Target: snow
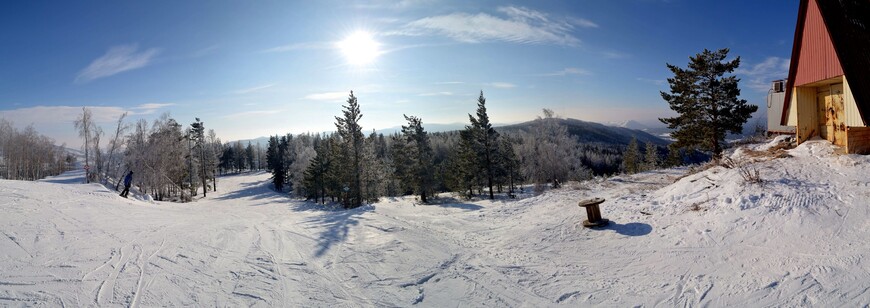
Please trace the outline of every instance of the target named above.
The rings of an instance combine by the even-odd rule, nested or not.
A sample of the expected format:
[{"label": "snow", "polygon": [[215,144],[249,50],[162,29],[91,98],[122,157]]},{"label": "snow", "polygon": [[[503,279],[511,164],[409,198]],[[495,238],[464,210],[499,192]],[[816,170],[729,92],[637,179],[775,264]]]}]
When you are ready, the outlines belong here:
[{"label": "snow", "polygon": [[[412,198],[385,198],[382,202],[351,210],[326,208],[275,193],[268,188],[268,174],[256,173],[219,178],[221,190],[194,203],[144,202],[141,195],[127,200],[97,184],[81,184],[81,172],[39,182],[0,181],[0,306],[289,306],[293,307],[378,306],[472,307],[629,306],[862,306],[870,303],[870,209],[867,201],[870,196],[870,157],[840,154],[826,141],[812,140],[790,150],[776,150],[781,140],[762,145],[750,145],[729,153],[736,168],[677,168],[568,184],[563,188],[522,199],[462,201],[444,196],[435,205],[420,205]],[[612,223],[603,229],[582,228],[585,212],[576,202],[593,197],[606,198],[600,210]],[[740,168],[760,171],[761,183],[747,183],[740,174]]]}]

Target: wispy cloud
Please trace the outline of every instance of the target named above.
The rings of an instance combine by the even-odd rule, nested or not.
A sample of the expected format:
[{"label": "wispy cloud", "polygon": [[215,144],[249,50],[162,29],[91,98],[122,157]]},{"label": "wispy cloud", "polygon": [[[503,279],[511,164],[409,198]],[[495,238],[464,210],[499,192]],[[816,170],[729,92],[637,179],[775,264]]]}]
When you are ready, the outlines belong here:
[{"label": "wispy cloud", "polygon": [[444,82],[436,82],[432,84],[439,85],[444,85],[461,84],[465,84],[465,82],[459,81],[448,81]]},{"label": "wispy cloud", "polygon": [[599,28],[598,24],[590,20],[584,18],[580,18],[572,17],[568,19],[572,24],[582,27],[587,28]]},{"label": "wispy cloud", "polygon": [[141,115],[145,115],[154,113],[158,110],[166,107],[173,106],[176,104],[168,103],[145,103],[147,104],[142,104],[132,108],[134,110],[131,114]]},{"label": "wispy cloud", "polygon": [[246,94],[255,92],[273,87],[276,84],[266,84],[268,85],[264,85],[243,89],[238,90],[231,92],[234,94]]},{"label": "wispy cloud", "polygon": [[417,96],[451,96],[455,94],[452,92],[448,92],[444,91],[446,92],[440,92],[422,93]]},{"label": "wispy cloud", "polygon": [[336,101],[336,100],[340,101],[347,98],[350,92],[324,92],[322,93],[313,93],[305,96],[304,99],[312,100],[327,101]]},{"label": "wispy cloud", "polygon": [[329,49],[334,47],[334,42],[305,42],[303,43],[297,43],[279,46],[263,50],[260,52],[267,53],[274,53],[287,52],[301,50],[308,50]]},{"label": "wispy cloud", "polygon": [[412,8],[430,4],[436,0],[398,0],[400,1],[392,0],[375,0],[356,4],[354,6],[355,8],[364,9],[389,9],[400,10]]},{"label": "wispy cloud", "polygon": [[474,43],[497,41],[525,44],[552,44],[568,46],[578,46],[581,41],[572,34],[576,27],[598,27],[594,22],[580,19],[562,20],[551,18],[548,14],[523,7],[507,6],[496,9],[504,16],[495,16],[485,13],[472,14],[460,13],[428,17],[416,20],[406,24],[403,29],[388,34],[413,36],[436,35],[445,36],[461,42]]},{"label": "wispy cloud", "polygon": [[511,88],[515,88],[516,86],[515,84],[504,82],[494,82],[490,83],[484,84],[486,86],[490,86],[492,87],[506,89]]},{"label": "wispy cloud", "polygon": [[285,111],[283,110],[252,110],[254,111],[249,111],[237,113],[231,113],[227,115],[220,117],[226,119],[232,119],[245,118],[255,116],[260,116],[277,114]]},{"label": "wispy cloud", "polygon": [[774,80],[783,79],[787,78],[790,61],[789,59],[774,57],[768,57],[762,62],[752,65],[747,69],[741,68],[735,69],[735,74],[740,75],[744,78],[743,82],[750,88],[759,92],[767,92],[771,87],[771,82]]},{"label": "wispy cloud", "polygon": [[579,68],[569,67],[562,70],[554,72],[542,74],[538,75],[541,76],[546,76],[548,77],[553,76],[557,76],[580,75],[592,75],[590,74],[592,73],[587,70]]},{"label": "wispy cloud", "polygon": [[137,43],[129,45],[123,45],[111,47],[104,55],[94,60],[76,76],[74,82],[79,84],[114,75],[123,72],[144,67],[150,64],[156,56],[160,53],[160,49],[154,48],[139,51]]}]

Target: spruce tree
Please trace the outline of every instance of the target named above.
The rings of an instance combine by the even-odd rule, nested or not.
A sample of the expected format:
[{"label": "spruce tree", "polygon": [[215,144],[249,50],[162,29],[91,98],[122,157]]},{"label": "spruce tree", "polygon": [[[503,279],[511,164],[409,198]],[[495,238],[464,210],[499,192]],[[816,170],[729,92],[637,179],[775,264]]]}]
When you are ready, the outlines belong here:
[{"label": "spruce tree", "polygon": [[427,194],[431,193],[432,187],[433,169],[432,150],[427,132],[423,128],[421,119],[414,116],[403,115],[408,122],[408,126],[402,126],[402,131],[410,148],[408,152],[412,153],[411,179],[416,185],[416,191],[420,194],[421,202],[426,204],[428,201]]},{"label": "spruce tree", "polygon": [[190,153],[190,155],[195,155],[199,157],[199,161],[198,176],[201,182],[203,190],[203,197],[206,197],[208,187],[207,182],[210,177],[208,173],[210,168],[206,168],[208,163],[206,160],[205,149],[206,145],[204,123],[199,118],[195,118],[195,122],[191,124],[191,136],[194,142],[194,147],[193,149],[194,153]]},{"label": "spruce tree", "polygon": [[335,125],[343,143],[343,153],[345,157],[344,162],[348,165],[344,170],[343,183],[347,188],[345,206],[347,208],[355,208],[362,205],[363,197],[361,189],[362,163],[365,138],[362,131],[359,121],[362,116],[357,100],[352,91],[351,92],[347,101],[347,105],[343,106],[343,117],[335,117],[336,120]]},{"label": "spruce tree", "polygon": [[639,163],[640,155],[637,140],[633,136],[623,156],[623,162],[622,166],[625,173],[631,174],[639,172]]},{"label": "spruce tree", "polygon": [[645,169],[649,170],[653,170],[657,168],[659,164],[658,161],[658,149],[656,145],[651,142],[646,142],[645,165]]},{"label": "spruce tree", "polygon": [[743,126],[758,106],[747,104],[746,100],[738,98],[741,92],[738,86],[739,79],[733,75],[725,77],[725,74],[731,74],[739,66],[740,56],[725,63],[729,49],[725,48],[717,51],[705,50],[691,58],[686,69],[670,64],[666,65],[674,74],[674,78],[668,78],[670,93],[661,92],[662,98],[668,102],[671,109],[677,112],[679,116],[659,119],[671,129],[676,130],[670,135],[677,140],[675,146],[682,148],[695,146],[710,151],[718,158],[722,152],[722,146],[727,133],[741,133]]},{"label": "spruce tree", "polygon": [[494,200],[493,181],[495,174],[495,169],[494,160],[497,154],[498,148],[498,139],[499,135],[492,126],[489,120],[485,106],[486,100],[481,90],[478,100],[478,107],[476,113],[476,117],[469,114],[470,126],[466,126],[465,131],[468,131],[466,138],[470,138],[472,148],[476,154],[477,158],[477,165],[485,178],[489,191],[489,198]]}]

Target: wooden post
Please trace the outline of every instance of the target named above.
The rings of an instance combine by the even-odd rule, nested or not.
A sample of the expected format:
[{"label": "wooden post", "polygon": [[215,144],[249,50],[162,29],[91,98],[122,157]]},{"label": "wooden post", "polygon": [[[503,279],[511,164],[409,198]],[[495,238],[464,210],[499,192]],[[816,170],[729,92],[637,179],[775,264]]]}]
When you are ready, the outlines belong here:
[{"label": "wooden post", "polygon": [[587,214],[588,219],[583,221],[583,225],[588,228],[601,227],[606,225],[610,222],[606,219],[602,218],[600,212],[599,205],[606,200],[602,198],[594,198],[585,200],[579,202],[578,206],[586,208]]}]

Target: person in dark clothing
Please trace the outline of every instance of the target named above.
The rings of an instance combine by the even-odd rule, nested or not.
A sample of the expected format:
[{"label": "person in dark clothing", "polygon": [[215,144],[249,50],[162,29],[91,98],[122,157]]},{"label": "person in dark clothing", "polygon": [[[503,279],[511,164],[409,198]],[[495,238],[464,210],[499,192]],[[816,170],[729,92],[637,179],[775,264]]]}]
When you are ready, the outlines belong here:
[{"label": "person in dark clothing", "polygon": [[133,171],[130,171],[126,176],[124,179],[124,189],[121,193],[120,196],[126,198],[128,197],[129,189],[130,189],[133,175]]}]

